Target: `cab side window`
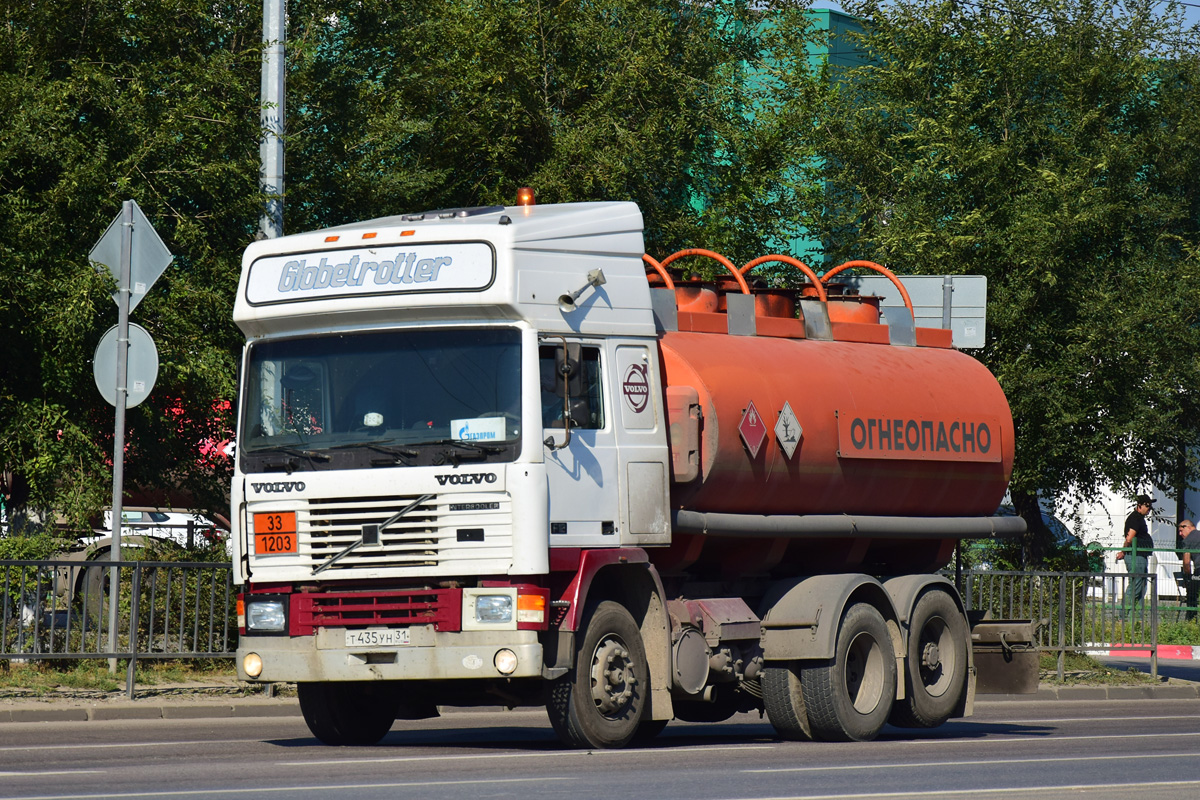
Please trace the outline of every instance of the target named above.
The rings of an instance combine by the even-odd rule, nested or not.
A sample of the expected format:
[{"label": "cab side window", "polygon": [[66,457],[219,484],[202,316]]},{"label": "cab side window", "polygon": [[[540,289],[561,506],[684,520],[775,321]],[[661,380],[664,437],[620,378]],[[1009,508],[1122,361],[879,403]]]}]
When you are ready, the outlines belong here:
[{"label": "cab side window", "polygon": [[541,402],[544,428],[563,428],[564,397],[569,391],[569,403],[571,427],[581,429],[600,429],[604,427],[604,414],[602,396],[600,348],[568,343],[565,355],[563,345],[546,344],[539,347],[539,370],[541,382]]}]

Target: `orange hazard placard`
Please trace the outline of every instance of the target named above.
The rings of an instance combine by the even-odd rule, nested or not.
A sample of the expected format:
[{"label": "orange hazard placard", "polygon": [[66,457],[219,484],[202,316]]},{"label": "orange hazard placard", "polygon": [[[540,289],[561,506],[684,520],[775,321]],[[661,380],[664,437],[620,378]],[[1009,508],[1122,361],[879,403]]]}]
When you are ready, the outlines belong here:
[{"label": "orange hazard placard", "polygon": [[296,529],[296,512],[262,512],[253,514],[253,522],[255,541],[255,553],[259,555],[278,554],[294,554],[298,552]]}]

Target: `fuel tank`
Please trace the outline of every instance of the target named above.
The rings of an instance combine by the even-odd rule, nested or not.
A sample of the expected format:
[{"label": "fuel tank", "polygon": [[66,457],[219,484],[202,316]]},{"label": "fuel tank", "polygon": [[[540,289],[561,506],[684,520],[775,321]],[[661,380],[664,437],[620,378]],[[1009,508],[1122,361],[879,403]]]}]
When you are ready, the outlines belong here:
[{"label": "fuel tank", "polygon": [[947,347],[910,347],[868,342],[746,336],[670,330],[660,335],[661,368],[668,399],[673,468],[671,496],[673,509],[763,515],[840,514],[930,517],[992,515],[1000,504],[1012,470],[1014,443],[1011,413],[1002,390],[990,372],[974,358]]}]

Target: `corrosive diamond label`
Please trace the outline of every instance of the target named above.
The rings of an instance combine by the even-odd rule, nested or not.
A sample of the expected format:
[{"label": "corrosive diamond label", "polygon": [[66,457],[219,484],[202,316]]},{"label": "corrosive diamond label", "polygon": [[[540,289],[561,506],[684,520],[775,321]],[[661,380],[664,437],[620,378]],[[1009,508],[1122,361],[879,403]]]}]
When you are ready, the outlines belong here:
[{"label": "corrosive diamond label", "polygon": [[791,459],[801,439],[803,432],[798,420],[789,403],[785,402],[774,429],[777,439],[787,458]]},{"label": "corrosive diamond label", "polygon": [[738,427],[739,432],[752,457],[756,457],[762,445],[768,434],[768,430],[752,401],[751,401],[745,411]]}]

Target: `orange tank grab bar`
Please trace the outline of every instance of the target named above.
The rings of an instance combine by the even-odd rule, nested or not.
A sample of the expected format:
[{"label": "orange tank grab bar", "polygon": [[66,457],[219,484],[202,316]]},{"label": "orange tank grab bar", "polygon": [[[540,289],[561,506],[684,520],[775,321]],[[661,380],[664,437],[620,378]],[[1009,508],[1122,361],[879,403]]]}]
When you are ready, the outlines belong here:
[{"label": "orange tank grab bar", "polygon": [[888,269],[874,262],[863,260],[851,260],[831,269],[822,276],[822,282],[828,282],[832,277],[841,272],[856,267],[868,268],[885,276],[898,288],[907,309],[915,320],[915,312],[908,292],[895,274]]},{"label": "orange tank grab bar", "polygon": [[823,302],[827,302],[827,294],[821,280],[812,269],[802,262],[790,256],[778,254],[760,256],[740,268],[740,272],[744,275],[755,267],[764,263],[775,262],[786,263],[795,267],[803,273],[815,286],[819,299]]},{"label": "orange tank grab bar", "polygon": [[652,267],[662,278],[667,289],[674,290],[675,286],[673,281],[662,264],[647,254],[643,254],[643,261]]},{"label": "orange tank grab bar", "polygon": [[661,261],[661,266],[665,268],[669,263],[680,258],[693,255],[705,256],[716,260],[727,268],[736,280],[743,294],[751,294],[750,289],[743,276],[728,258],[709,250],[698,248],[691,248],[678,251],[668,256]]}]

